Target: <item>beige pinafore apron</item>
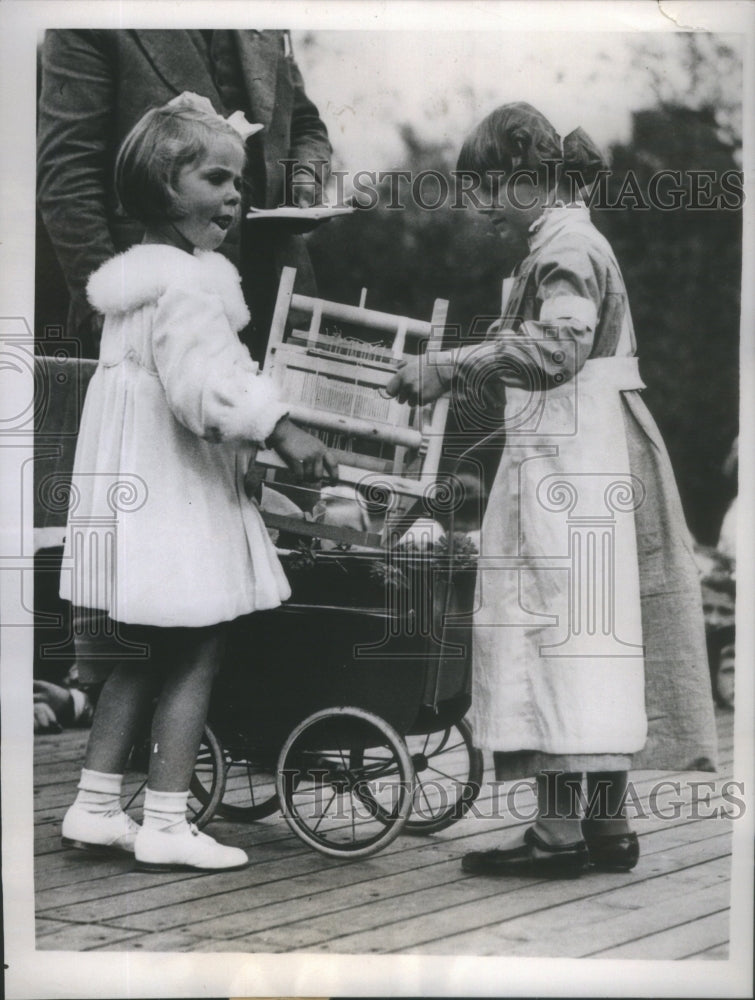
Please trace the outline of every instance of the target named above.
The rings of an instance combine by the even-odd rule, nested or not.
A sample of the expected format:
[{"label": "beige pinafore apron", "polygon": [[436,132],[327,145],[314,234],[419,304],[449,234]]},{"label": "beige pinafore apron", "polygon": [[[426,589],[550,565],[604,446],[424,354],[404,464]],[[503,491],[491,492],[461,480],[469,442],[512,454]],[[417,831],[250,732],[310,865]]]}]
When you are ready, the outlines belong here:
[{"label": "beige pinafore apron", "polygon": [[470,719],[478,746],[497,751],[538,750],[552,754],[631,753],[643,748],[647,733],[639,578],[634,512],[644,497],[644,484],[631,475],[620,393],[643,388],[635,357],[612,357],[589,360],[572,380],[541,393],[508,387],[505,413],[507,440],[483,521],[475,608],[473,698]]}]

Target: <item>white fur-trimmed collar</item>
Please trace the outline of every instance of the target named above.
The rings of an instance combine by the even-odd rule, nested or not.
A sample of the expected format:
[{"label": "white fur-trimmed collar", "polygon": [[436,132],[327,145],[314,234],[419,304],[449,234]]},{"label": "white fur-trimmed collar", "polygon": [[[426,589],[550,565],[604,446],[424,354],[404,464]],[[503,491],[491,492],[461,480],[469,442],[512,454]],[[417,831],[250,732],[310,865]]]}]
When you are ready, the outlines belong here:
[{"label": "white fur-trimmed collar", "polygon": [[188,290],[200,290],[220,297],[231,326],[236,333],[249,322],[249,313],[241,291],[239,273],[231,262],[220,254],[212,252],[198,252],[192,255],[171,246],[154,244],[138,244],[104,263],[88,280],[87,293],[90,304],[103,314],[128,312],[158,300],[169,288],[184,287]]}]

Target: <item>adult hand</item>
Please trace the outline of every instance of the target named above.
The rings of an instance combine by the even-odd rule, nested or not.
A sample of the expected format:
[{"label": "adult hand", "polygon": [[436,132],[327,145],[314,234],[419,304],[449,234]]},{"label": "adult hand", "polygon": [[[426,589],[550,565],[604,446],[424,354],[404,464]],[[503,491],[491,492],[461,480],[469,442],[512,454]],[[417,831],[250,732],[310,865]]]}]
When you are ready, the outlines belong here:
[{"label": "adult hand", "polygon": [[399,402],[414,405],[423,405],[433,401],[445,393],[451,384],[453,364],[448,356],[434,353],[429,360],[425,354],[399,363],[399,369],[386,385],[386,392],[389,396],[397,397]]},{"label": "adult hand", "polygon": [[53,732],[58,733],[62,731],[62,728],[58,721],[54,711],[50,705],[43,701],[39,701],[35,700],[33,708],[34,722],[33,732]]},{"label": "adult hand", "polygon": [[33,696],[35,704],[40,703],[44,703],[50,707],[57,717],[64,711],[71,701],[71,694],[70,690],[54,683],[36,679],[33,682]]},{"label": "adult hand", "polygon": [[338,465],[334,457],[326,448],[320,440],[300,428],[284,417],[276,425],[269,439],[271,445],[286,462],[299,480],[318,481],[326,478],[332,482],[338,480]]},{"label": "adult hand", "polygon": [[309,170],[299,170],[293,173],[292,182],[292,200],[295,207],[305,209],[315,206],[319,200],[319,191],[313,175]]}]

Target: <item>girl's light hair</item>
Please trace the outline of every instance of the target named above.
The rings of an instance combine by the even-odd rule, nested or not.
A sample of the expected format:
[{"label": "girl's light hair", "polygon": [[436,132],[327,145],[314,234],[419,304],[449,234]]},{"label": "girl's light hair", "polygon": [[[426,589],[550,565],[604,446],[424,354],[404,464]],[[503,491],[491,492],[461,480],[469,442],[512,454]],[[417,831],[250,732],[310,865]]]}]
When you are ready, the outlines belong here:
[{"label": "girl's light hair", "polygon": [[243,152],[244,143],[239,134],[220,117],[195,108],[162,106],[148,110],[123,140],[115,162],[115,190],[124,213],[147,226],[181,218],[182,211],[175,187],[181,168],[199,162],[219,140],[234,142]]}]

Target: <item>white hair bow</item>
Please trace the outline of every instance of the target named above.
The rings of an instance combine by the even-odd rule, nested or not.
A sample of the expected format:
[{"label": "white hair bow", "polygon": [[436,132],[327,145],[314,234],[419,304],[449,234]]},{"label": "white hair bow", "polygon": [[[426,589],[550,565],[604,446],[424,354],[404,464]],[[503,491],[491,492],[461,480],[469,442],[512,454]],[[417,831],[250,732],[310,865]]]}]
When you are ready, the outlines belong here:
[{"label": "white hair bow", "polygon": [[185,91],[168,102],[167,106],[177,108],[193,108],[226,122],[239,134],[244,141],[264,128],[262,124],[249,122],[242,111],[238,110],[226,118],[216,112],[211,102],[208,98],[193,92]]}]

